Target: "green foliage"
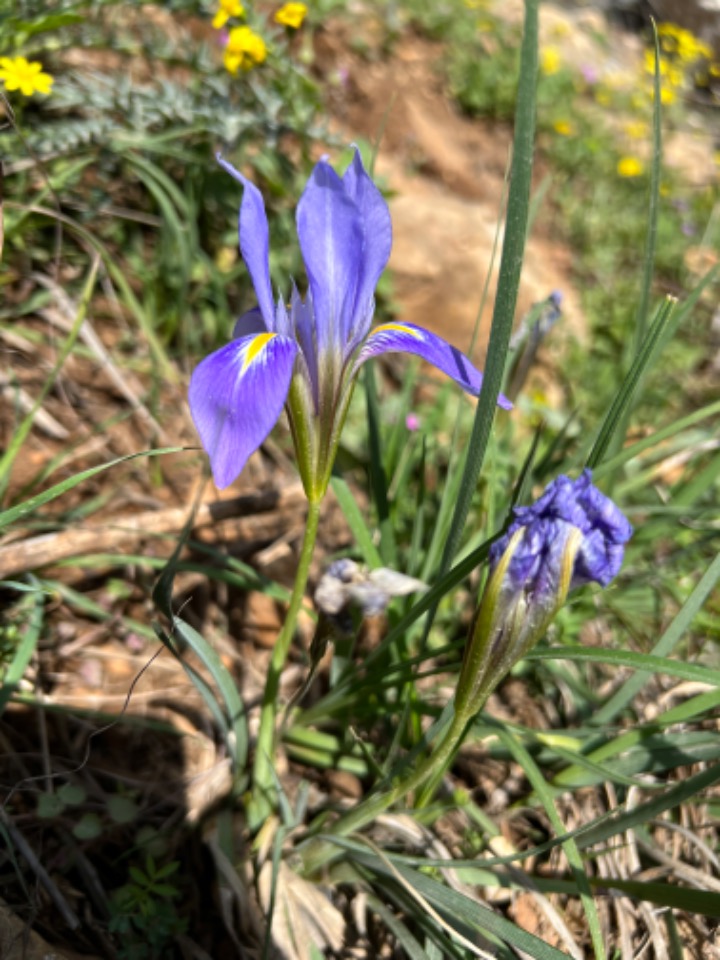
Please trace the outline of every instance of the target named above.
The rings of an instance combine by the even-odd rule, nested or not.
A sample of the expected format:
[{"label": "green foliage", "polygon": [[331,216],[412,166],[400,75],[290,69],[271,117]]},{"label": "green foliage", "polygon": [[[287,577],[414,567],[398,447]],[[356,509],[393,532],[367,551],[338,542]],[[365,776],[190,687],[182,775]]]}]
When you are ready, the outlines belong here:
[{"label": "green foliage", "polygon": [[[574,899],[586,910],[579,950],[604,956],[596,903],[608,884],[596,862],[634,832],[648,857],[663,855],[655,820],[684,831],[688,815],[717,784],[720,753],[714,728],[718,702],[717,504],[720,461],[714,424],[719,410],[703,365],[709,350],[707,315],[716,275],[692,283],[683,267],[692,229],[712,240],[717,188],[694,192],[658,164],[628,176],[628,141],[604,119],[604,100],[646,124],[648,103],[637,109],[628,95],[582,82],[574,69],[539,56],[538,152],[551,177],[542,205],[528,202],[533,135],[534,30],[527,31],[521,55],[518,30],[473,2],[405,0],[387,34],[408,22],[444,44],[448,87],[466,113],[518,124],[502,267],[484,391],[476,409],[406,364],[400,392],[369,375],[353,402],[332,488],[353,536],[344,554],[424,579],[427,591],[391,603],[384,626],[356,614],[321,638],[334,657],[313,692],[277,717],[280,670],[294,631],[290,615],[282,635],[283,659],[273,655],[269,737],[260,740],[263,791],[278,807],[260,819],[257,846],[278,867],[323,864],[322,883],[362,891],[399,950],[414,958],[462,957],[479,936],[502,958],[516,950],[547,960],[562,953],[476,901],[475,886],[523,890],[531,882],[579,927]],[[269,203],[273,275],[282,291],[298,268],[292,212],[320,127],[320,89],[308,66],[309,49],[273,33],[268,63],[235,79],[224,71],[213,42],[191,30],[211,11],[194,0],[151,5],[125,19],[123,4],[59,2],[48,15],[40,1],[23,3],[0,28],[4,49],[41,60],[56,78],[51,97],[13,101],[18,129],[6,178],[5,243],[10,283],[60,263],[81,306],[30,413],[17,417],[0,465],[3,486],[24,455],[36,413],[72,352],[100,269],[106,271],[131,321],[118,325],[118,349],[133,370],[151,355],[151,393],[179,376],[172,354],[193,361],[228,336],[234,315],[252,302],[247,273],[237,257],[235,222],[240,191],[213,163],[217,146],[252,175]],[[515,763],[522,848],[495,857],[500,828],[478,789],[396,791],[426,761],[451,724],[448,706],[492,542],[511,511],[561,471],[575,475],[589,461],[599,484],[625,507],[637,529],[623,571],[608,590],[580,590],[557,618],[543,646],[513,670],[525,702],[544,707],[544,719],[533,724],[480,714],[465,733],[490,765]],[[251,778],[253,700],[245,699],[197,610],[178,616],[179,572],[234,593],[258,590],[285,604],[291,592],[218,546],[193,541],[185,530],[170,563],[150,550],[79,557],[73,570],[104,583],[101,601],[84,587],[23,575],[2,585],[4,607],[0,633],[0,710],[23,700],[45,707],[21,681],[49,645],[55,604],[111,631],[161,639],[196,684],[212,735],[234,767],[232,798],[218,798],[218,838],[211,841],[222,896],[242,885],[237,861],[249,852],[235,840],[247,824],[243,793]],[[106,902],[110,932],[121,957],[162,958],[190,928],[181,915],[195,893],[174,849],[175,827],[151,823],[135,789],[117,786],[98,799],[80,776],[38,792],[23,817],[77,858],[51,862],[77,888],[83,863],[123,830],[136,838],[132,863],[113,856]],[[573,271],[591,329],[552,370],[564,398],[551,410],[523,395],[513,416],[494,416],[494,395],[503,378],[526,224],[556,230],[573,252]],[[272,744],[274,720],[294,776],[323,784],[319,770],[359,778],[364,797],[379,813],[390,795],[423,839],[334,836],[330,797],[308,809],[308,783],[290,793]],[[50,464],[0,510],[0,531],[19,537],[22,526],[81,525],[103,494],[66,506],[61,498],[109,475],[124,461],[179,451],[173,446],[69,471],[44,488]],[[714,918],[719,910],[716,893],[691,891],[674,882],[617,881],[616,890],[643,903]],[[449,861],[434,856],[429,831],[445,814],[460,833]],[[128,613],[138,587],[161,574],[153,599],[167,626],[152,625],[147,605]],[[571,833],[563,824],[568,795],[581,815],[589,792],[601,809]],[[26,301],[2,307],[2,319],[30,318],[48,299],[35,291]],[[662,307],[643,338],[642,315],[668,290],[680,298],[674,315]],[[657,235],[647,239],[650,184],[655,203]],[[330,0],[310,12],[319,26],[337,4]],[[291,596],[293,615],[304,602],[304,580]],[[670,687],[668,677],[701,687]]]},{"label": "green foliage", "polygon": [[110,902],[111,910],[109,929],[118,939],[118,957],[134,960],[155,960],[167,955],[167,951],[176,936],[187,929],[187,919],[180,916],[176,902],[183,893],[175,877],[180,867],[179,861],[170,861],[163,865],[157,864],[151,855],[147,855],[142,867],[131,864],[128,869],[129,881],[114,891]]}]

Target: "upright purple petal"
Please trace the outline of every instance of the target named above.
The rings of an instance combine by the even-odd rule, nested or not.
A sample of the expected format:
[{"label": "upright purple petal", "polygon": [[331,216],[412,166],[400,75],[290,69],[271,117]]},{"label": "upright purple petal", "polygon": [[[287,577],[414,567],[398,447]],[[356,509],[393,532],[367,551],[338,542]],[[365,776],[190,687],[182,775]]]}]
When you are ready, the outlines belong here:
[{"label": "upright purple petal", "polygon": [[259,190],[228,162],[218,155],[219,164],[244,187],[239,216],[239,245],[241,254],[250,274],[266,328],[270,331],[275,330],[273,300],[269,266],[269,228],[263,199]]},{"label": "upright purple petal", "polygon": [[363,234],[362,218],[356,205],[347,193],[344,183],[326,162],[320,161],[315,168],[297,207],[297,226],[300,245],[307,272],[315,318],[319,350],[333,346],[343,352],[349,340],[350,328],[361,274]]},{"label": "upright purple petal", "polygon": [[360,152],[356,147],[354,158],[342,178],[348,195],[354,202],[361,216],[364,236],[361,254],[360,280],[357,291],[354,315],[351,325],[351,330],[358,333],[360,337],[364,336],[371,321],[373,299],[376,286],[389,258],[392,245],[392,225],[388,207],[381,193],[364,169]]},{"label": "upright purple petal", "polygon": [[[482,383],[482,375],[462,352],[431,332],[410,323],[391,322],[379,326],[372,330],[358,356],[355,366],[359,366],[371,357],[391,352],[405,352],[417,355],[433,365],[452,378],[467,392],[477,397]],[[500,394],[498,404],[505,409],[512,409],[512,403]]]},{"label": "upright purple petal", "polygon": [[202,361],[192,374],[189,391],[189,401],[192,415],[204,448],[209,455],[215,484],[221,489],[228,486],[240,473],[249,457],[265,439],[280,415],[288,392],[298,347],[294,340],[271,333],[261,333],[234,340]]}]

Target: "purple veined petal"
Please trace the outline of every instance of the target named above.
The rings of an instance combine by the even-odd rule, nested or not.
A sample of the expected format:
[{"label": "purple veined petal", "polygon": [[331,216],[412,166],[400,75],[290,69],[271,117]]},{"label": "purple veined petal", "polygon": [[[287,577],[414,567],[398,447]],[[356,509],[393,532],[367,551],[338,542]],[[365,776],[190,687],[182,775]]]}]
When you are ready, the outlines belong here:
[{"label": "purple veined petal", "polygon": [[233,328],[232,339],[238,339],[250,335],[268,332],[266,325],[259,307],[255,307],[238,318]]},{"label": "purple veined petal", "polygon": [[294,340],[266,332],[232,341],[203,360],[192,374],[189,391],[190,409],[204,448],[209,456],[215,482],[219,489],[227,487],[240,473],[249,457],[265,439],[279,417],[287,396],[298,347]]},{"label": "purple veined petal", "polygon": [[274,331],[274,314],[272,290],[269,267],[269,228],[263,198],[258,188],[218,154],[217,159],[221,166],[243,186],[243,193],[239,216],[239,245],[241,254],[250,274],[258,301],[259,307],[267,330]]},{"label": "purple veined petal", "polygon": [[389,209],[381,193],[365,170],[359,150],[356,146],[353,160],[342,178],[348,195],[354,202],[361,216],[364,236],[360,280],[356,296],[355,313],[351,331],[360,338],[364,336],[371,321],[374,292],[379,279],[388,261],[392,245],[392,227]]},{"label": "purple veined petal", "polygon": [[344,183],[326,161],[320,161],[315,167],[298,205],[296,218],[299,240],[308,278],[316,324],[316,332],[319,351],[331,347],[343,350],[348,342],[362,265],[363,226],[359,211],[347,192]]},{"label": "purple veined petal", "polygon": [[[467,392],[477,397],[482,383],[482,375],[462,352],[431,332],[410,323],[391,322],[379,326],[371,331],[356,360],[356,368],[371,357],[391,352],[405,352],[417,355],[433,365],[452,378]],[[505,409],[512,409],[512,403],[501,394],[497,404]]]}]

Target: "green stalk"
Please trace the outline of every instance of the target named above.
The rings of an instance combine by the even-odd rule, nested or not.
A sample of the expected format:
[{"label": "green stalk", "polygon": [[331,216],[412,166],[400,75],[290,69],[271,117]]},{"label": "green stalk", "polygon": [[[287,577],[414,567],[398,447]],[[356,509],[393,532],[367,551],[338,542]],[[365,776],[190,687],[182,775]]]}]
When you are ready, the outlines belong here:
[{"label": "green stalk", "polygon": [[[455,713],[446,733],[422,763],[390,789],[369,797],[333,823],[325,832],[335,837],[347,836],[370,823],[409,793],[416,791],[429,780],[436,781],[437,776],[446,769],[462,741],[469,719],[466,713]],[[311,876],[343,852],[329,839],[318,839],[309,842],[305,850],[300,850],[304,872]]]},{"label": "green stalk", "polygon": [[260,722],[253,769],[252,792],[247,811],[249,828],[254,832],[260,827],[273,808],[275,799],[274,747],[276,718],[278,713],[278,697],[281,674],[287,658],[295,630],[297,619],[304,597],[319,524],[321,500],[310,500],[305,530],[296,577],[285,620],[275,645],[270,663],[261,707]]}]

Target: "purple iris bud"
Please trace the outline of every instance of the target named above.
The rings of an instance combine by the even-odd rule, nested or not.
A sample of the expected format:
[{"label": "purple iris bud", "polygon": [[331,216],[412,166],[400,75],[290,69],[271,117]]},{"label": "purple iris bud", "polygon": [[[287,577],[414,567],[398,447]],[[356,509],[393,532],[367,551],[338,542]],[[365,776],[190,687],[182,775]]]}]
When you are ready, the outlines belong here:
[{"label": "purple iris bud", "polygon": [[512,555],[506,575],[508,587],[513,590],[522,590],[538,600],[549,595],[555,596],[559,579],[561,562],[570,532],[575,528],[580,534],[568,589],[572,589],[593,581],[606,587],[620,570],[624,554],[624,546],[632,534],[632,527],[618,507],[592,484],[591,470],[585,470],[575,482],[562,475],[551,482],[538,500],[532,506],[515,508],[513,519],[504,536],[495,542],[490,549],[490,568],[495,569],[515,533],[522,530],[521,537]]},{"label": "purple iris bud", "polygon": [[[384,199],[365,170],[358,150],[342,178],[322,159],[315,167],[297,207],[297,231],[309,285],[304,301],[292,284],[289,302],[273,294],[269,268],[269,230],[263,199],[257,188],[227,162],[219,158],[222,167],[244,186],[239,218],[240,250],[251,277],[259,305],[235,323],[235,339],[202,361],[192,375],[189,394],[191,412],[219,488],[227,487],[239,475],[250,455],[263,443],[285,407],[289,418],[301,475],[308,497],[317,502],[325,492],[355,380],[364,361],[389,352],[407,352],[423,358],[454,379],[468,393],[478,396],[483,376],[460,351],[436,335],[409,322],[389,322],[372,328],[375,288],[389,258],[392,239],[390,215]],[[502,396],[497,403],[508,410],[513,405]]]},{"label": "purple iris bud", "polygon": [[593,581],[606,587],[621,569],[625,545],[632,535],[632,526],[616,505],[592,484],[590,471],[586,469],[576,481],[561,476],[552,481],[538,500],[532,506],[515,508],[513,519],[505,534],[490,548],[490,572],[478,612],[458,683],[455,706],[462,715],[470,717],[482,707],[490,693],[515,663],[529,652],[545,632],[572,589]]}]

